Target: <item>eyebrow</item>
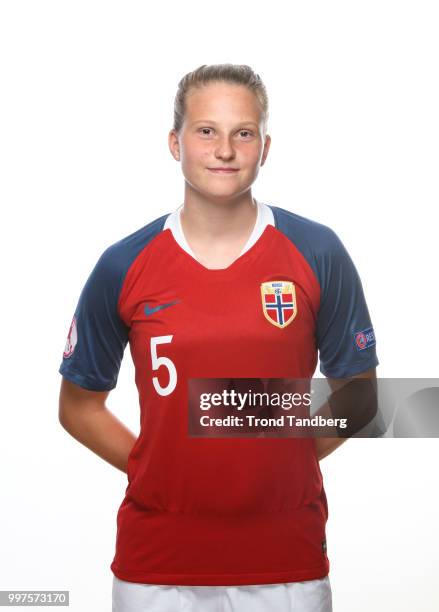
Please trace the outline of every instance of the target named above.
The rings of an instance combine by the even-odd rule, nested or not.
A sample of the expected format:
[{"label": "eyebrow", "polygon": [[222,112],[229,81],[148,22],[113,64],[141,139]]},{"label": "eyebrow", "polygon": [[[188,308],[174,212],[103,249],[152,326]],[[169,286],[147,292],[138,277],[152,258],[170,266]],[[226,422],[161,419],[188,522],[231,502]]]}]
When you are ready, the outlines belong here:
[{"label": "eyebrow", "polygon": [[[211,124],[217,125],[217,122],[216,122],[212,120],[206,120],[197,120],[191,123],[194,125],[198,123]],[[253,121],[244,121],[240,122],[236,125],[253,125],[257,127],[259,127],[257,123]]]}]

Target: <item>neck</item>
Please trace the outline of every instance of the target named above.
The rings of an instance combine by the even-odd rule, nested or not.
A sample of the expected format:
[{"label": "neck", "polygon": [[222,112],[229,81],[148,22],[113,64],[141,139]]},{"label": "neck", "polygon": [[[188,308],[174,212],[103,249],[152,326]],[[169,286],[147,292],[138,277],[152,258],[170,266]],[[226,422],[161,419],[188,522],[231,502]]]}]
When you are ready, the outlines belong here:
[{"label": "neck", "polygon": [[228,240],[248,235],[256,223],[257,215],[257,205],[250,190],[233,198],[226,198],[206,196],[193,190],[191,186],[186,183],[184,204],[180,216],[183,231],[189,239],[207,242],[218,239],[227,238]]}]

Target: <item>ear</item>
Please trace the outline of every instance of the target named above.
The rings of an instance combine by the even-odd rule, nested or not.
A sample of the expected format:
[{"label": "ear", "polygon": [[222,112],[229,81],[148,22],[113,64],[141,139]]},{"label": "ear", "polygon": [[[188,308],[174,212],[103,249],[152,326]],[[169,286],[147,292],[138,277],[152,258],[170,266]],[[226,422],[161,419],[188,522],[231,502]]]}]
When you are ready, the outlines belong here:
[{"label": "ear", "polygon": [[168,136],[168,144],[171,154],[177,162],[180,160],[180,148],[179,144],[178,135],[175,129],[171,129]]},{"label": "ear", "polygon": [[268,134],[265,136],[265,140],[263,152],[261,160],[260,166],[263,166],[268,155],[269,150],[271,142],[271,138]]}]

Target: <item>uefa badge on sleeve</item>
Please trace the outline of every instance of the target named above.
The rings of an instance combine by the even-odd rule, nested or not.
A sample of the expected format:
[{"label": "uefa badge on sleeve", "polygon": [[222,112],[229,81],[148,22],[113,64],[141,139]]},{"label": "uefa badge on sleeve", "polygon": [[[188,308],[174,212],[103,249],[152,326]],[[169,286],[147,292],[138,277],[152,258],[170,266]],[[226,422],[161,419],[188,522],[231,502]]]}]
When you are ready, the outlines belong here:
[{"label": "uefa badge on sleeve", "polygon": [[64,358],[69,358],[73,353],[75,347],[77,343],[77,329],[76,318],[77,317],[73,316],[68,335],[63,355]]},{"label": "uefa badge on sleeve", "polygon": [[376,345],[375,334],[373,329],[374,328],[370,327],[368,328],[354,333],[354,339],[355,345],[358,351],[361,351],[372,346]]},{"label": "uefa badge on sleeve", "polygon": [[297,307],[295,286],[293,282],[289,281],[271,281],[261,283],[261,293],[263,314],[270,323],[280,328],[284,328],[292,322],[297,314]]}]

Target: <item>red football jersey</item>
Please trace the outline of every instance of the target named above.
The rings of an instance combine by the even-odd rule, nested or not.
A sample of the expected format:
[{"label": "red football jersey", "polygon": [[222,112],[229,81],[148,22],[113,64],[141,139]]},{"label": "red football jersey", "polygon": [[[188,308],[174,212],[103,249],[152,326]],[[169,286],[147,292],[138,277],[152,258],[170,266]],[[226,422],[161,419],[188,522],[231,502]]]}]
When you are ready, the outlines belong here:
[{"label": "red football jersey", "polygon": [[[331,228],[278,207],[257,202],[258,214],[256,225],[241,255],[225,269],[209,269],[198,262],[184,238],[179,217],[182,207],[159,218],[107,248],[100,257],[81,293],[69,333],[59,373],[71,381],[90,390],[114,389],[125,347],[129,342],[141,410],[141,432],[128,458],[128,485],[117,515],[116,551],[110,568],[118,578],[132,582],[186,585],[243,585],[301,581],[325,577],[329,571],[325,531],[328,509],[314,438],[228,437],[189,437],[188,432],[188,380],[199,378],[313,378],[319,355],[321,373],[335,379],[354,375],[378,365],[375,338],[359,275],[346,249]],[[279,297],[264,289],[274,282],[287,282],[288,291]]]}]

